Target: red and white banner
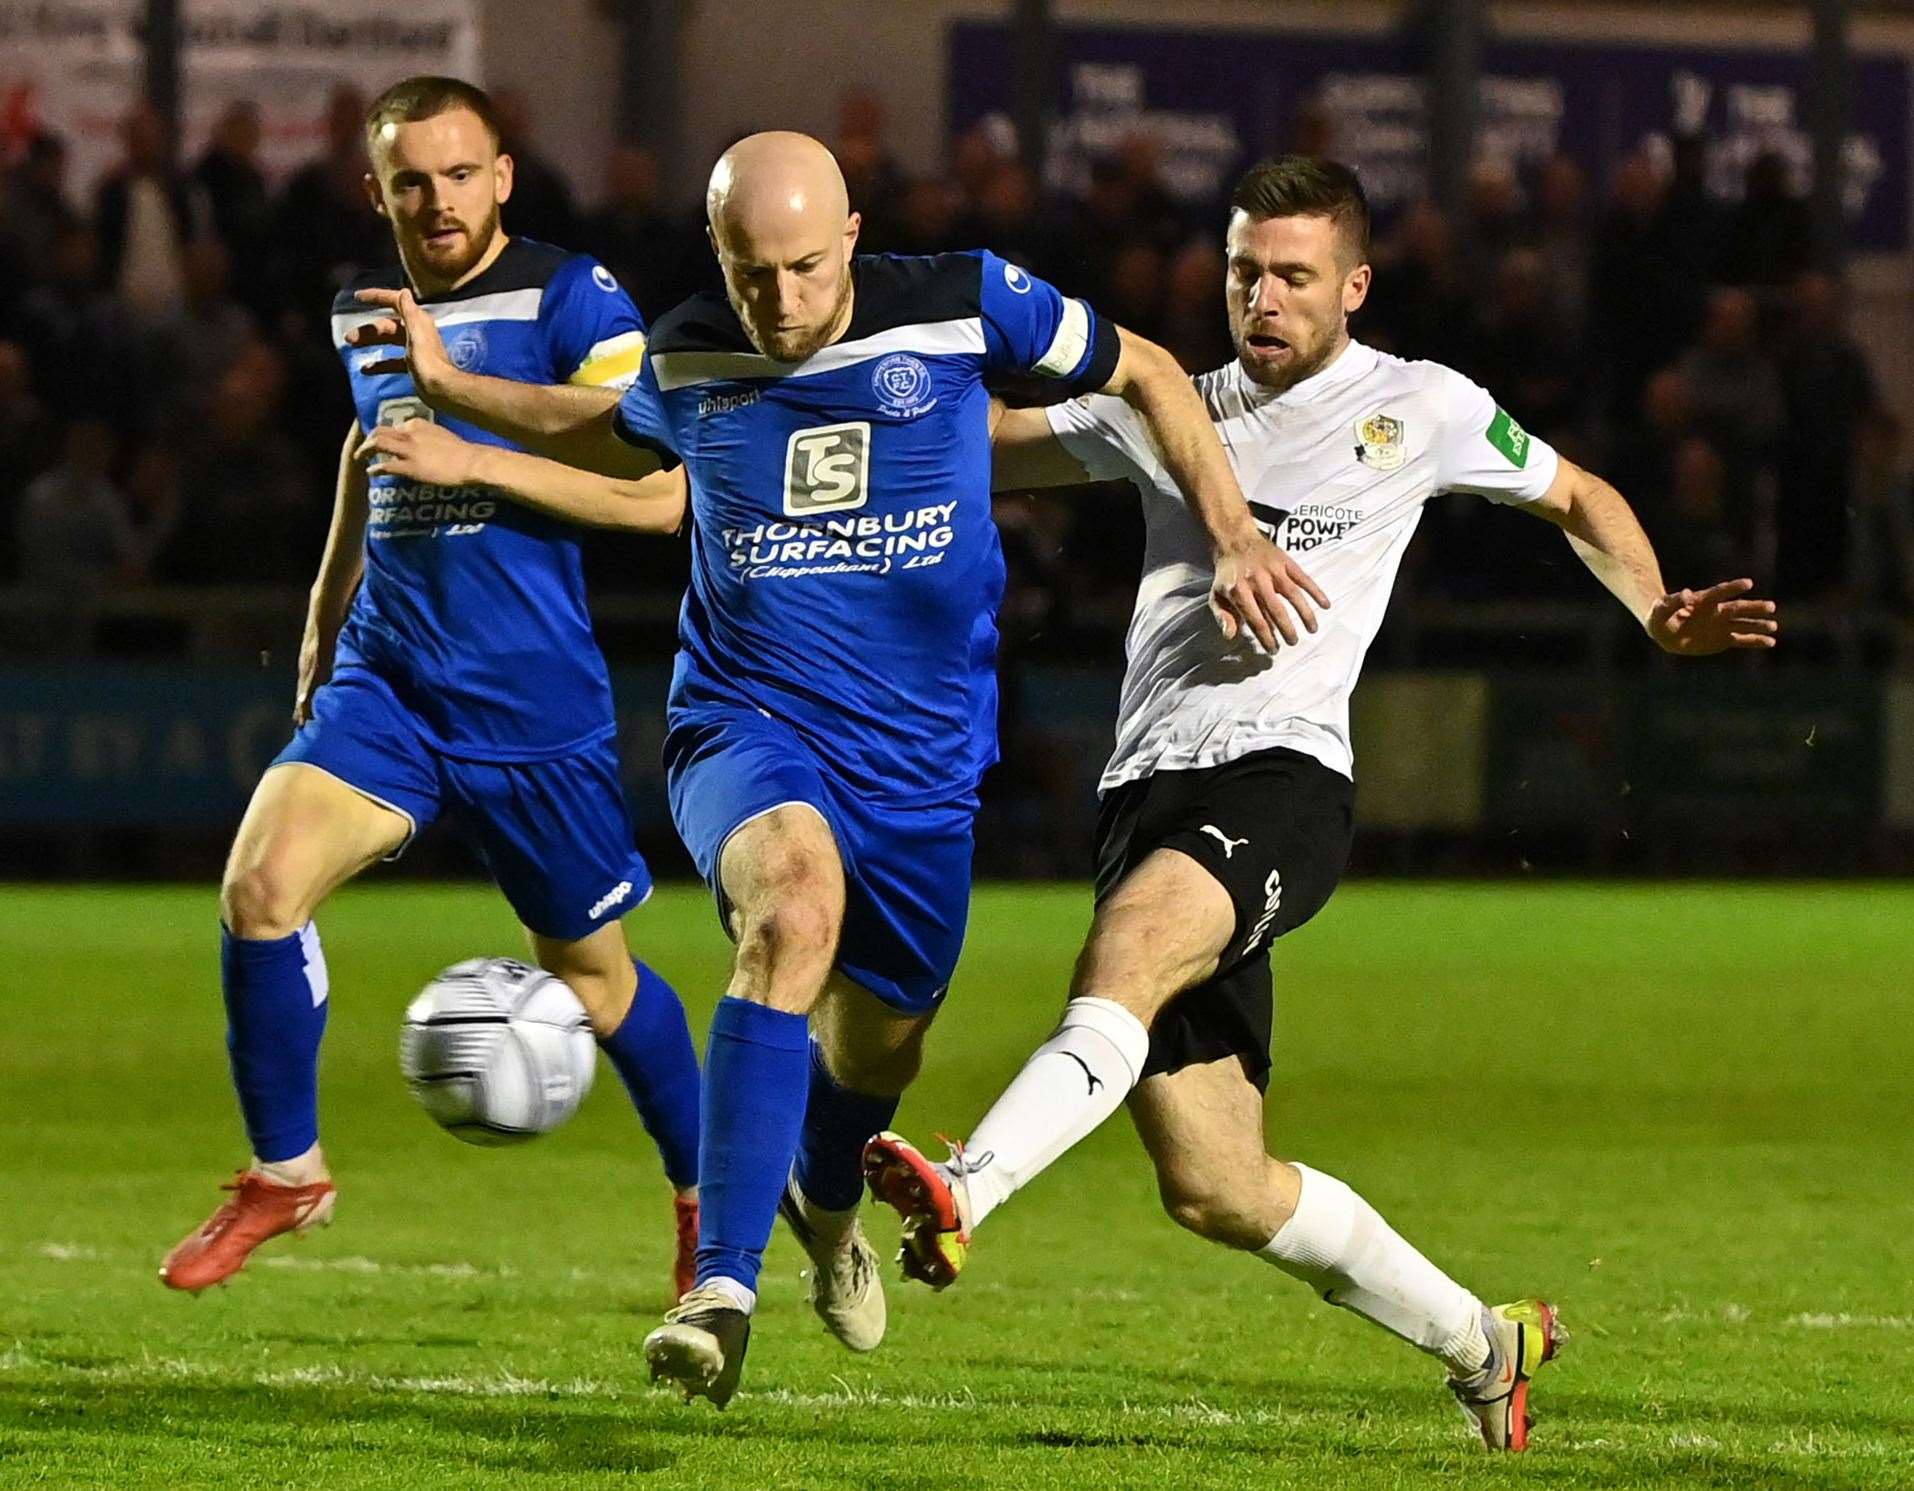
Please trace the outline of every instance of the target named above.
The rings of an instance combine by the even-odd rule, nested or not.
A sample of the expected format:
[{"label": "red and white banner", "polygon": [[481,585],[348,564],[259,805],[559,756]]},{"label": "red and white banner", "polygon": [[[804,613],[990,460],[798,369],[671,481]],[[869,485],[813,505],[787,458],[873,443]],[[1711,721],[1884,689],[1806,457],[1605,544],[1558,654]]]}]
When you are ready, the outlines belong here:
[{"label": "red and white banner", "polygon": [[[262,110],[262,165],[272,176],[282,175],[320,150],[327,94],[340,81],[356,85],[369,99],[391,83],[414,73],[443,73],[480,81],[477,0],[314,0],[307,4],[274,4],[267,0],[180,0],[184,159],[191,161],[225,107],[239,99],[253,100]],[[0,0],[0,153],[9,159],[28,133],[45,128],[63,136],[71,150],[70,188],[80,196],[119,158],[118,126],[144,84],[143,0]]]}]

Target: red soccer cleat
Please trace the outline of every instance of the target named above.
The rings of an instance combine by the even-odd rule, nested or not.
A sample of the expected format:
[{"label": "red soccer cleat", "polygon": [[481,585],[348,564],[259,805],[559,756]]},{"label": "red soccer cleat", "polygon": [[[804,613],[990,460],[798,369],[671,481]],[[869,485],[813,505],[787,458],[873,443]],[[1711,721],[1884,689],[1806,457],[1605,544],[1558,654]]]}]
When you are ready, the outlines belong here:
[{"label": "red soccer cleat", "polygon": [[949,1165],[934,1164],[905,1138],[887,1130],[870,1139],[863,1149],[862,1164],[865,1180],[873,1199],[896,1209],[902,1221],[899,1256],[903,1276],[942,1290],[954,1282],[964,1266],[973,1231],[963,1145],[946,1140],[952,1150]]},{"label": "red soccer cleat", "polygon": [[244,1171],[222,1189],[235,1193],[210,1218],[171,1250],[160,1267],[160,1281],[169,1287],[195,1293],[225,1280],[241,1269],[255,1248],[281,1233],[300,1232],[331,1223],[337,1188],[328,1180],[298,1187],[277,1185],[253,1171]]},{"label": "red soccer cleat", "polygon": [[699,1241],[699,1199],[695,1196],[673,1195],[676,1246],[673,1273],[674,1299],[681,1299],[693,1289],[696,1281],[696,1253]]}]

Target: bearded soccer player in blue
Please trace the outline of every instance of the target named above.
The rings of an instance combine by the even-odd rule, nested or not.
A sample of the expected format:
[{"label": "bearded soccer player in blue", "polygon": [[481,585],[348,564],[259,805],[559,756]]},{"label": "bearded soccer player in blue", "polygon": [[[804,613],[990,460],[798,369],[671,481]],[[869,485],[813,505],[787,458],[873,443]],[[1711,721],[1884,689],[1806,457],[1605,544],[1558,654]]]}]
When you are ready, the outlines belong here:
[{"label": "bearded soccer player in blue", "polygon": [[[724,1405],[739,1382],[763,1250],[780,1211],[812,1257],[812,1303],[832,1334],[855,1351],[875,1348],[886,1326],[874,1255],[856,1225],[862,1142],[889,1124],[952,974],[964,938],[978,781],[996,755],[996,616],[1005,570],[991,511],[987,386],[1010,382],[1055,398],[1105,388],[1136,403],[1217,544],[1219,612],[1272,648],[1313,622],[1310,581],[1258,533],[1192,385],[1168,355],[991,253],[853,258],[858,222],[831,154],[806,136],[774,132],[741,140],[714,169],[706,204],[727,294],[697,296],[658,321],[639,376],[614,415],[571,432],[578,463],[609,471],[631,444],[688,473],[693,553],[665,744],[674,817],[738,945],[734,975],[714,1017],[706,1053],[697,1285],[645,1343],[653,1373]],[[687,489],[677,472],[622,483],[501,448],[473,446],[424,421],[374,433],[375,468],[425,480],[482,483],[543,510],[618,526],[658,527]],[[415,314],[405,320],[412,367],[435,404],[467,410],[496,431],[550,434],[521,391],[459,373],[435,328]]]},{"label": "bearded soccer player in blue", "polygon": [[295,737],[261,779],[233,847],[221,892],[221,957],[232,1073],[254,1156],[225,1204],[169,1254],[160,1273],[169,1286],[194,1292],[229,1277],[264,1240],[328,1221],[337,1197],[318,1138],[317,1065],[329,990],[313,913],[330,892],[373,862],[398,855],[417,830],[448,810],[462,821],[527,931],[537,960],[571,985],[659,1149],[674,1189],[681,1293],[695,1243],[699,1072],[682,1006],[668,983],[629,955],[620,917],[645,899],[652,881],[634,846],[617,763],[609,677],[590,630],[575,528],[488,495],[364,473],[353,451],[364,431],[425,412],[401,358],[371,343],[400,295],[447,330],[462,364],[608,406],[637,369],[644,329],[634,306],[606,269],[586,257],[502,234],[499,217],[512,180],[487,96],[457,79],[412,78],[375,103],[367,122],[373,204],[392,224],[402,266],[346,289],[333,316],[357,411],[301,653]]}]

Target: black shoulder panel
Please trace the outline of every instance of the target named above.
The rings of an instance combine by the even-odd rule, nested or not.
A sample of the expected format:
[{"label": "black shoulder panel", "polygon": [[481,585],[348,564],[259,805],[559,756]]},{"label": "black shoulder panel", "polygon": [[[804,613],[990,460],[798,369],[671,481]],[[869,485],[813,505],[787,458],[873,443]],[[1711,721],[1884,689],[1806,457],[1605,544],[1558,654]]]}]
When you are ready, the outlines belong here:
[{"label": "black shoulder panel", "polygon": [[860,339],[900,326],[971,318],[981,313],[982,256],[974,251],[921,256],[880,255],[860,256],[853,260],[857,296],[846,340]]},{"label": "black shoulder panel", "polygon": [[647,345],[651,354],[697,351],[751,352],[755,351],[723,292],[705,291],[694,295],[665,313],[650,328]]}]

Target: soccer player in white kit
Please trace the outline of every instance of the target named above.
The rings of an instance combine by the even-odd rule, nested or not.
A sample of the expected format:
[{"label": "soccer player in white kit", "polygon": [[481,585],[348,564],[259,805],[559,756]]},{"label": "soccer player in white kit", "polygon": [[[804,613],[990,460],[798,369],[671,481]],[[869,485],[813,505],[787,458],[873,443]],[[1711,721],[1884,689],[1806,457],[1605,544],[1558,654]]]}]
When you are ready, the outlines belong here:
[{"label": "soccer player in white kit", "polygon": [[1273,538],[1300,556],[1335,602],[1314,633],[1272,654],[1218,628],[1209,607],[1209,548],[1136,416],[1119,400],[1098,396],[1004,414],[994,434],[995,485],[1008,490],[1125,478],[1140,488],[1148,526],[1144,573],[1131,623],[1116,749],[1101,781],[1095,914],[1061,1023],[948,1161],[935,1164],[894,1133],[872,1139],[864,1163],[873,1194],[903,1215],[905,1273],[941,1289],[957,1277],[978,1224],[1127,1100],[1171,1217],[1200,1235],[1254,1254],[1442,1360],[1455,1395],[1491,1450],[1526,1447],[1528,1380],[1563,1340],[1551,1305],[1536,1298],[1490,1308],[1417,1251],[1342,1180],[1265,1153],[1263,1109],[1274,1008],[1268,945],[1325,904],[1347,860],[1353,795],[1348,700],[1425,501],[1439,492],[1470,492],[1555,522],[1587,565],[1663,649],[1685,656],[1775,645],[1774,608],[1740,578],[1699,591],[1665,589],[1651,544],[1619,492],[1522,430],[1479,385],[1439,364],[1401,360],[1351,340],[1347,321],[1368,293],[1369,210],[1356,174],[1337,163],[1293,155],[1259,163],[1232,193],[1225,293],[1237,360],[1196,380],[1253,510]]}]

